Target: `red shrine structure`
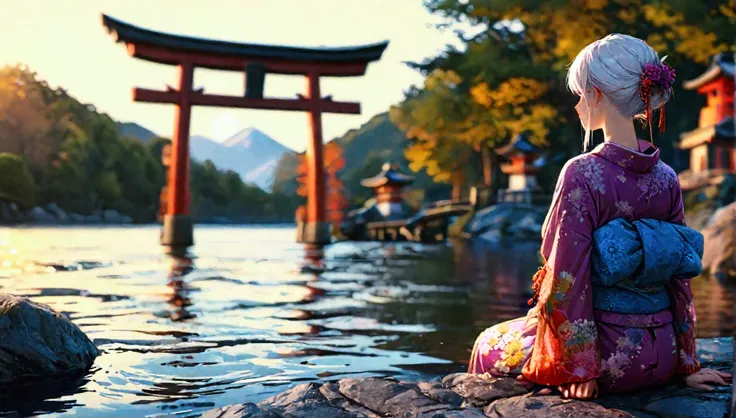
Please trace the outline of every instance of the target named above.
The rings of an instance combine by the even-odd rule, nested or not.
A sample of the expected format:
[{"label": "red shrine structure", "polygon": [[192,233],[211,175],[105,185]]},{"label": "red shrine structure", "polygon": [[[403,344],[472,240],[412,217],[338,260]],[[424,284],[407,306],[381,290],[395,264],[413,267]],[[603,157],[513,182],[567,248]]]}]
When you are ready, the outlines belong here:
[{"label": "red shrine structure", "polygon": [[402,190],[405,186],[411,185],[414,181],[414,177],[401,173],[397,165],[393,165],[389,163],[385,163],[382,167],[382,171],[374,177],[361,180],[361,185],[367,188],[373,189],[376,196],[376,203],[375,207],[382,216],[384,220],[393,220],[405,218],[408,214],[402,205],[403,201]]},{"label": "red shrine structure", "polygon": [[692,189],[715,181],[725,173],[736,172],[736,134],[734,130],[734,85],[735,67],[733,54],[722,53],[715,56],[711,65],[704,73],[695,79],[683,83],[683,87],[688,90],[694,90],[707,97],[706,106],[700,110],[699,125],[697,129],[683,133],[680,137],[680,149],[690,152],[690,168],[680,176],[683,189]]},{"label": "red shrine structure", "polygon": [[[339,102],[323,96],[320,91],[320,78],[361,76],[365,74],[368,63],[379,60],[388,45],[387,41],[370,45],[333,48],[311,48],[263,45],[230,42],[169,34],[141,28],[102,14],[102,23],[114,37],[116,42],[124,42],[130,56],[148,61],[178,67],[178,87],[159,90],[133,88],[133,101],[172,104],[176,107],[167,190],[168,195],[160,244],[171,247],[188,247],[193,245],[193,227],[190,211],[189,168],[189,130],[192,105],[308,112],[311,130],[311,140],[307,146],[308,169],[308,195],[307,220],[303,236],[304,243],[325,244],[330,242],[330,225],[327,221],[326,207],[321,114],[326,113],[360,114],[360,104],[356,102]],[[193,90],[193,76],[195,68],[203,68],[241,72],[245,75],[245,89],[242,95],[206,94],[203,89]],[[306,94],[291,98],[263,98],[265,75],[270,74],[300,75],[306,78]]]},{"label": "red shrine structure", "polygon": [[512,201],[527,201],[531,202],[531,197],[532,191],[538,189],[536,176],[539,171],[539,167],[535,163],[539,157],[540,149],[530,142],[525,134],[519,134],[511,142],[506,145],[495,150],[497,155],[508,162],[501,165],[501,171],[508,176],[508,188],[503,190],[499,190],[499,202]]}]

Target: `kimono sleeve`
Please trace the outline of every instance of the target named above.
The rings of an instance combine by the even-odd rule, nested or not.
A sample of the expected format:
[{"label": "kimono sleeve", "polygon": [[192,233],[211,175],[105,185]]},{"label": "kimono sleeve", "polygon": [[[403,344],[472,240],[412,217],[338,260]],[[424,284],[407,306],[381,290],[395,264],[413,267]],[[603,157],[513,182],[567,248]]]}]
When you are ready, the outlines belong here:
[{"label": "kimono sleeve", "polygon": [[[696,349],[695,330],[696,318],[691,287],[691,279],[676,278],[668,281],[667,288],[670,299],[670,308],[673,318],[673,325],[675,333],[675,341],[677,349],[677,364],[676,371],[678,375],[685,375],[697,372],[701,368]],[[679,184],[675,183],[672,192],[672,207],[670,217],[670,222],[685,225],[684,209],[681,190]]]},{"label": "kimono sleeve", "polygon": [[543,228],[542,254],[546,263],[535,278],[535,289],[538,293],[536,307],[538,323],[536,337],[531,356],[525,365],[522,373],[528,380],[544,385],[554,386],[568,383],[588,381],[600,377],[600,356],[597,330],[593,315],[593,301],[591,279],[592,234],[598,218],[595,202],[591,194],[586,173],[597,164],[593,156],[588,156],[574,160],[564,168],[559,178],[552,204]]}]

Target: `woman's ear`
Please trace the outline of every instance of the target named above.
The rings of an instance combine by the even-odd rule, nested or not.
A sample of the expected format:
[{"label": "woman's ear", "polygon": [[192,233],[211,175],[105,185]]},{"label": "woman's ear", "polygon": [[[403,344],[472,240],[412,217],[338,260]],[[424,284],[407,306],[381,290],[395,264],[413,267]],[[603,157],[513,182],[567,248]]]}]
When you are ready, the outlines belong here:
[{"label": "woman's ear", "polygon": [[594,90],[595,104],[596,106],[600,104],[603,98],[603,94],[598,88],[594,86],[593,89]]}]

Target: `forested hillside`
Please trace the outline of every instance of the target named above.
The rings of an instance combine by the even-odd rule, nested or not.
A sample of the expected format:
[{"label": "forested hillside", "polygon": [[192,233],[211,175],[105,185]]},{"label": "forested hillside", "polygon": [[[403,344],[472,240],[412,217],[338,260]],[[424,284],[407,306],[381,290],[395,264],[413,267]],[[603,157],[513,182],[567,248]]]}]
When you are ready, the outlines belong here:
[{"label": "forested hillside", "polygon": [[[53,89],[26,66],[0,68],[0,140],[0,197],[14,202],[23,208],[55,204],[65,211],[85,215],[111,208],[140,222],[155,221],[159,203],[159,194],[164,182],[164,168],[161,163],[161,149],[166,139],[150,139],[146,144],[138,138],[124,137],[118,124],[107,115],[97,112],[94,106],[81,103],[61,88]],[[235,173],[218,170],[213,164],[191,162],[192,212],[197,220],[211,220],[218,217],[238,221],[260,221],[293,220],[292,198],[267,193],[254,186],[245,185]],[[129,132],[130,124],[125,124],[122,132]]]}]

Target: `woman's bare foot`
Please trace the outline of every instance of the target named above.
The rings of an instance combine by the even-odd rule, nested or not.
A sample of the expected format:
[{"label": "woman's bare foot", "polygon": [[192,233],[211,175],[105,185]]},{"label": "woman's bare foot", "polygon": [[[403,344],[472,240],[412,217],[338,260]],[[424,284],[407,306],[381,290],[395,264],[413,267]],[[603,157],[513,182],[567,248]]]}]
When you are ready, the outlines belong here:
[{"label": "woman's bare foot", "polygon": [[586,399],[597,398],[598,392],[597,379],[593,379],[585,382],[579,382],[561,385],[558,388],[565,398]]}]

